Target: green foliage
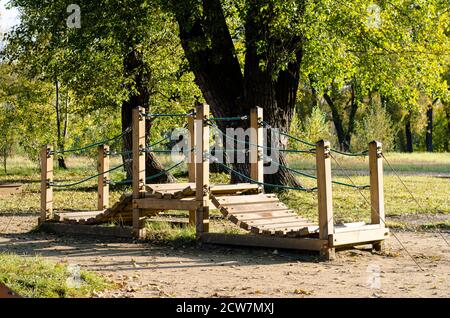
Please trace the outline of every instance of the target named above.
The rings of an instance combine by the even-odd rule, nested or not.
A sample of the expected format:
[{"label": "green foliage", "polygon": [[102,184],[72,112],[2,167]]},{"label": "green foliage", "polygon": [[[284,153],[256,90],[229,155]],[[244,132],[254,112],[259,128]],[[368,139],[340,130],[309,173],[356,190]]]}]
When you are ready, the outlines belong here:
[{"label": "green foliage", "polygon": [[356,123],[355,131],[352,140],[352,149],[359,151],[367,150],[369,142],[376,140],[383,143],[383,149],[386,151],[391,151],[394,146],[394,137],[396,133],[396,130],[390,116],[384,107],[382,107],[380,103],[374,102],[373,105],[369,105],[366,109],[365,112],[360,121]]},{"label": "green foliage", "polygon": [[[309,141],[316,142],[320,140],[328,140],[333,142],[334,138],[330,132],[330,124],[327,120],[327,115],[318,106],[314,106],[312,110],[310,115],[305,118],[301,121],[298,115],[294,114],[290,130],[290,134]],[[305,146],[292,140],[288,148],[291,149],[298,150],[305,149]]]},{"label": "green foliage", "polygon": [[92,297],[95,292],[99,292],[113,287],[113,284],[108,282],[102,277],[96,274],[82,270],[80,272],[80,286],[72,286],[68,283],[72,275],[68,269],[67,264],[61,263],[54,264],[39,257],[22,257],[17,255],[5,254],[0,254],[0,282],[8,286],[22,296],[32,298],[49,298]]}]

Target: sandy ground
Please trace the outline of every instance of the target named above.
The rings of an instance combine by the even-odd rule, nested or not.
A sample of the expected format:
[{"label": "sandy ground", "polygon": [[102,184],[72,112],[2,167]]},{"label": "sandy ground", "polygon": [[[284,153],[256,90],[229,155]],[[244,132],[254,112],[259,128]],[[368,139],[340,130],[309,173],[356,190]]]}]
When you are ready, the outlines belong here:
[{"label": "sandy ground", "polygon": [[[55,236],[41,233],[28,233],[36,223],[35,215],[14,217],[8,230],[0,235],[0,252],[10,252],[29,255],[38,254],[57,262],[64,262],[100,273],[119,283],[121,289],[97,295],[101,297],[450,297],[450,248],[439,234],[431,233],[398,232],[397,236],[423,269],[419,269],[393,236],[386,243],[386,251],[382,254],[372,254],[369,249],[356,249],[338,252],[335,262],[319,262],[316,254],[263,249],[233,248],[210,246],[194,246],[182,247],[156,246],[149,243],[135,244],[127,241]],[[0,216],[0,230],[10,217]],[[445,237],[449,241],[450,235],[446,232]]]}]

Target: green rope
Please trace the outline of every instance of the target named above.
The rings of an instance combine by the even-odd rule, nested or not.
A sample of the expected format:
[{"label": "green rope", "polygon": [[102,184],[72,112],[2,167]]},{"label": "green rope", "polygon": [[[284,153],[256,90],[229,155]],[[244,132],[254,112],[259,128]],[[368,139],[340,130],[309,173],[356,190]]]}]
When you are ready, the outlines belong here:
[{"label": "green rope", "polygon": [[273,188],[289,190],[303,191],[308,192],[312,192],[317,190],[317,188],[311,188],[295,187],[280,185],[272,184],[268,183],[260,182],[249,177],[233,169],[218,161],[215,162],[224,168],[225,168],[229,171],[239,176],[240,177],[245,179],[253,183],[269,188]]},{"label": "green rope", "polygon": [[86,182],[96,178],[119,169],[120,168],[121,168],[125,165],[123,164],[120,165],[109,170],[83,179],[79,181],[73,183],[67,184],[59,184],[52,182],[49,183],[49,186],[59,188],[63,188],[72,187]]},{"label": "green rope", "polygon": [[[313,175],[305,173],[301,171],[296,170],[288,167],[272,160],[271,162],[276,164],[276,165],[289,171],[296,174],[312,179],[316,179],[317,181],[317,177]],[[367,189],[371,187],[368,185],[360,186],[346,183],[337,181],[332,181],[333,184],[335,184],[353,188],[356,189]]]},{"label": "green rope", "polygon": [[239,117],[212,117],[207,119],[207,121],[239,121],[243,121],[248,119],[248,116],[243,116]]},{"label": "green rope", "polygon": [[131,128],[127,128],[126,130],[119,135],[115,136],[115,137],[98,142],[88,145],[83,147],[66,150],[60,150],[51,152],[50,154],[63,154],[67,153],[84,152],[88,150],[97,146],[104,145],[116,140],[122,137],[131,131]]},{"label": "green rope", "polygon": [[[346,156],[367,156],[368,152],[369,151],[364,151],[356,153],[346,152],[341,151],[336,149],[331,149],[332,152],[340,154]],[[280,131],[280,135],[282,135],[309,146],[316,147],[316,145],[315,144],[310,142],[291,135]],[[264,121],[262,122],[266,127],[271,128],[271,126],[266,122]]]},{"label": "green rope", "polygon": [[182,117],[189,117],[194,115],[191,113],[175,113],[173,114],[142,114],[143,116],[153,118],[165,118]]},{"label": "green rope", "polygon": [[[154,175],[150,176],[146,178],[146,182],[149,181],[153,180],[163,175],[168,172],[169,172],[183,164],[185,160],[182,160],[182,161],[166,169],[165,169],[158,173]],[[124,181],[116,182],[110,181],[109,183],[112,185],[122,185],[131,184],[132,182],[132,180],[126,180]]]}]

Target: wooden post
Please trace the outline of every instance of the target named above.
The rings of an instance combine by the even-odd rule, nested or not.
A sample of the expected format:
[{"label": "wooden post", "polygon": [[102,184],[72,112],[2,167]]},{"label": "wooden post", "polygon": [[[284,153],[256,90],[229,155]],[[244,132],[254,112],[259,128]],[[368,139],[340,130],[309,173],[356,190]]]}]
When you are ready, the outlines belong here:
[{"label": "wooden post", "polygon": [[[133,180],[132,184],[133,192],[133,198],[134,200],[142,198],[145,193],[145,180],[146,176],[145,165],[145,154],[144,150],[146,146],[145,137],[145,115],[144,117],[145,110],[142,106],[137,108],[133,109],[133,129],[132,133],[133,139],[133,143],[132,147],[133,151],[133,165],[132,163],[133,171]],[[134,237],[140,239],[144,238],[145,233],[142,227],[140,211],[135,202],[133,202],[133,233]]]},{"label": "wooden post", "polygon": [[[319,238],[323,240],[330,240],[329,236],[334,233],[333,207],[332,200],[332,180],[331,173],[330,142],[321,140],[317,143],[316,148],[317,183],[318,193],[319,232]],[[327,247],[321,251],[321,258],[328,260],[332,260],[335,256],[335,249]],[[333,242],[329,242],[330,245]]]},{"label": "wooden post", "polygon": [[263,120],[263,109],[260,107],[256,107],[251,109],[250,118],[250,143],[253,145],[250,145],[250,156],[249,156],[251,168],[250,175],[252,179],[262,183],[264,182],[264,170],[263,151],[262,147],[264,142],[263,128],[261,123]]},{"label": "wooden post", "polygon": [[[385,226],[384,196],[383,181],[383,168],[382,147],[382,143],[374,141],[369,144],[369,157],[370,179],[371,208],[371,224],[379,224],[383,229]],[[384,250],[383,242],[378,242],[373,244],[373,248],[378,251]]]},{"label": "wooden post", "polygon": [[209,232],[209,202],[210,198],[209,171],[209,137],[210,129],[206,122],[210,114],[209,105],[205,104],[197,106],[197,112],[195,124],[196,140],[196,200],[200,203],[200,207],[196,211],[196,230],[197,238],[200,238],[203,233]]},{"label": "wooden post", "polygon": [[[188,153],[189,159],[188,167],[189,183],[196,183],[196,171],[195,150],[192,150],[195,146],[196,137],[195,132],[195,120],[194,116],[188,116],[188,126],[189,138],[188,147],[189,155]],[[189,224],[193,226],[195,225],[195,218],[196,210],[189,210]],[[194,114],[194,111],[190,112]]]},{"label": "wooden post", "polygon": [[102,211],[109,208],[109,173],[104,173],[110,169],[109,153],[110,147],[107,145],[100,145],[98,148],[98,173],[103,175],[98,175],[98,203],[97,207],[98,211]]},{"label": "wooden post", "polygon": [[53,190],[51,184],[53,181],[53,150],[51,145],[46,145],[42,147],[41,156],[41,213],[39,221],[40,224],[48,220],[49,219],[53,219]]}]

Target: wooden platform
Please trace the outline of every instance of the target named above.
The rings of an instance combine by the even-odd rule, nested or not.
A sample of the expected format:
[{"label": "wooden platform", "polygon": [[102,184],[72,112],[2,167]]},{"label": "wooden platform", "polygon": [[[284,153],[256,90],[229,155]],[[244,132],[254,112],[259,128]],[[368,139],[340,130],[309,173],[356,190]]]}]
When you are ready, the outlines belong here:
[{"label": "wooden platform", "polygon": [[100,237],[132,238],[132,228],[128,226],[115,226],[109,227],[105,226],[93,225],[69,224],[56,222],[45,222],[40,225],[40,230],[51,233],[60,234],[65,234],[87,236],[85,235]]},{"label": "wooden platform", "polygon": [[219,197],[212,195],[211,200],[224,216],[226,218],[243,229],[250,231],[255,234],[297,237],[307,236],[318,232],[318,226],[297,215],[295,212],[289,209],[273,194],[256,194],[258,195],[224,196]]},{"label": "wooden platform", "polygon": [[0,299],[14,299],[23,298],[3,284],[0,283]]},{"label": "wooden platform", "polygon": [[12,195],[21,193],[23,189],[23,185],[21,184],[0,184],[0,196]]},{"label": "wooden platform", "polygon": [[[196,194],[196,190],[195,183],[178,183],[174,184],[151,184],[146,186],[146,191],[150,194],[159,199],[163,198],[166,199],[177,199],[189,197],[194,197]],[[257,193],[261,191],[260,186],[256,184],[244,183],[238,184],[211,185],[210,190],[212,194],[219,195],[240,195],[246,193]]]}]

